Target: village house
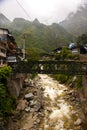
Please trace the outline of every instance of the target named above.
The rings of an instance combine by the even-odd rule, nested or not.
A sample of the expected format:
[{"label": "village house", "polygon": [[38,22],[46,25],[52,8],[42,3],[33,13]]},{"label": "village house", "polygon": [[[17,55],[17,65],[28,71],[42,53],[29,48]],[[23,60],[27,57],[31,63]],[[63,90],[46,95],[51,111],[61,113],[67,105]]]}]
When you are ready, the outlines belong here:
[{"label": "village house", "polygon": [[17,46],[14,38],[11,33],[10,33],[8,29],[2,28],[0,28],[0,66],[2,66],[6,65],[7,61],[7,57],[9,56],[16,55],[17,51],[16,50]]}]

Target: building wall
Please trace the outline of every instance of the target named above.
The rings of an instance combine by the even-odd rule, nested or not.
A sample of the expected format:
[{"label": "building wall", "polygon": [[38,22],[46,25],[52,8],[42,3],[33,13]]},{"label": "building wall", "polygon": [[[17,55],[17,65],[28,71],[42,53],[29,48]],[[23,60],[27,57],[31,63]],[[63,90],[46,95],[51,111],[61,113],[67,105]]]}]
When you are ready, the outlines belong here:
[{"label": "building wall", "polygon": [[4,65],[2,64],[6,62],[7,62],[7,56],[17,55],[15,54],[17,54],[16,47],[17,49],[17,45],[14,38],[11,33],[10,33],[8,29],[0,28],[0,66]]},{"label": "building wall", "polygon": [[0,42],[0,66],[6,65],[6,43],[5,43],[1,41]]}]

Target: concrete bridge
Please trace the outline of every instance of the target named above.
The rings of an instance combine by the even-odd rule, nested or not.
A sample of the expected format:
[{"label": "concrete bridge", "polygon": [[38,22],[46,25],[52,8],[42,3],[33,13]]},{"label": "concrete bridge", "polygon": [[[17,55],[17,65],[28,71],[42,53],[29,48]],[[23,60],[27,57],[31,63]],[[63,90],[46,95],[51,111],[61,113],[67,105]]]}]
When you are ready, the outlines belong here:
[{"label": "concrete bridge", "polygon": [[15,65],[13,70],[14,70],[15,73],[28,73],[35,74],[33,73],[46,74],[60,74],[75,75],[87,75],[87,62],[71,61],[53,61],[49,60],[51,61],[33,61],[23,62],[25,61],[20,62]]},{"label": "concrete bridge", "polygon": [[39,74],[37,73],[44,74],[60,74],[77,75],[83,75],[82,78],[82,86],[83,86],[81,90],[85,98],[87,98],[87,62],[81,61],[83,62],[71,61],[31,61],[27,62],[20,62],[16,64],[12,64],[13,68],[13,75],[11,79],[9,80],[8,84],[9,90],[11,94],[16,96],[17,97],[19,96],[20,92],[20,91],[23,87],[23,84],[25,77],[26,79],[27,73],[32,74],[36,73]]}]

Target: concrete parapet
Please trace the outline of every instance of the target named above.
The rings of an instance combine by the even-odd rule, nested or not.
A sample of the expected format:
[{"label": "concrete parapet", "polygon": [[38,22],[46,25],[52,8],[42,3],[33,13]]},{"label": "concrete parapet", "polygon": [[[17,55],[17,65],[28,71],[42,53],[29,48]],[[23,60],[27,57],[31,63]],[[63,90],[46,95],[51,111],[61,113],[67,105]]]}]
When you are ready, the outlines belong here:
[{"label": "concrete parapet", "polygon": [[11,77],[8,81],[8,89],[10,94],[15,96],[18,97],[20,93],[20,91],[23,87],[24,81],[26,77],[26,74],[16,74],[14,75],[13,73]]},{"label": "concrete parapet", "polygon": [[87,100],[87,76],[82,76],[82,83],[84,96]]}]

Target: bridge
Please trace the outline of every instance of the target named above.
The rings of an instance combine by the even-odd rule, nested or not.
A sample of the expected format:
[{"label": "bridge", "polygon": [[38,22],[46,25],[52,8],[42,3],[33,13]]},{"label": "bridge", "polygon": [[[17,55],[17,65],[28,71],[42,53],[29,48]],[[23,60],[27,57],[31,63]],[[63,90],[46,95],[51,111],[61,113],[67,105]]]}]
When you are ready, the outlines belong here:
[{"label": "bridge", "polygon": [[16,64],[14,64],[13,72],[14,71],[16,73],[28,73],[35,74],[33,73],[46,74],[60,74],[75,75],[87,75],[87,62],[71,61],[53,61],[49,60],[51,61],[27,61],[29,62],[25,61],[22,61]]}]

